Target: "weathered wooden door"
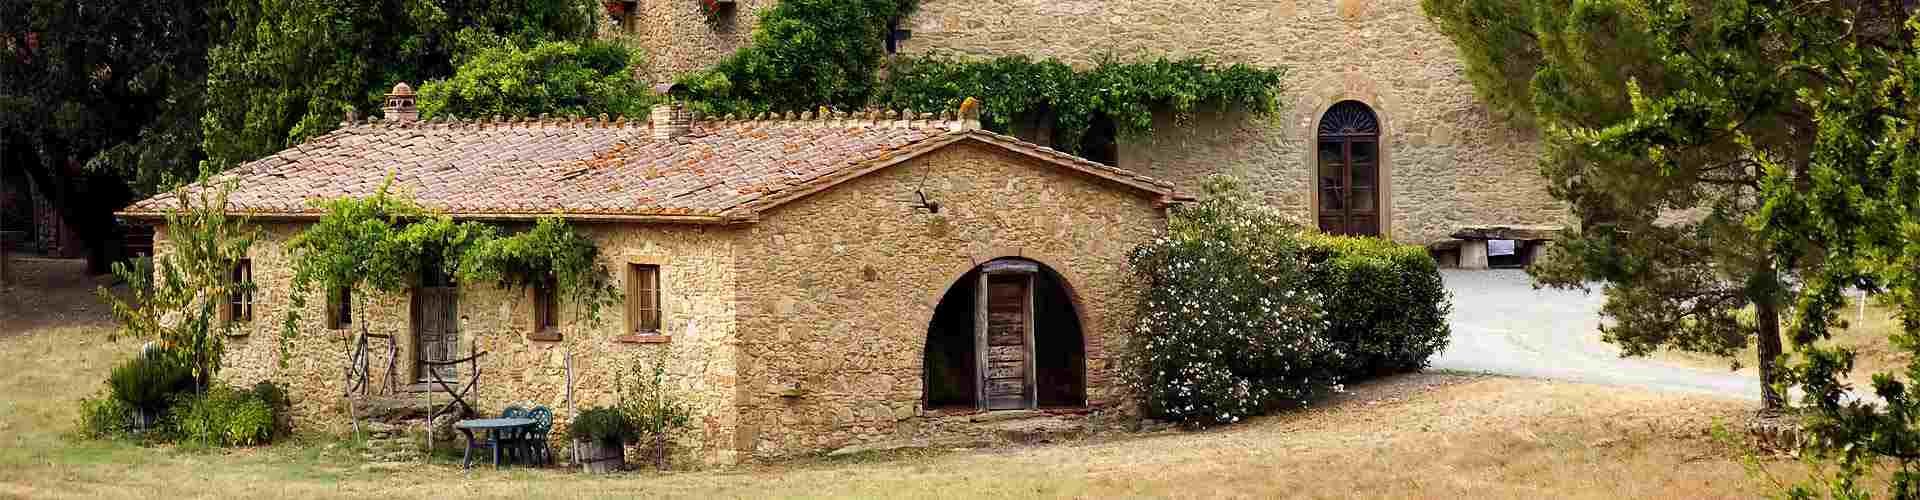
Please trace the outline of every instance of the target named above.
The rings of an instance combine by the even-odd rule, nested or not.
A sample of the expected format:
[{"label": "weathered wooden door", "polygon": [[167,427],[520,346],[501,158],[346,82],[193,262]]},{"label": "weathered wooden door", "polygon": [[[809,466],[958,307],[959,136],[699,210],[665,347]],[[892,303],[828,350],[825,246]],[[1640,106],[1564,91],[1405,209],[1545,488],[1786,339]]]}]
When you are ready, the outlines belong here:
[{"label": "weathered wooden door", "polygon": [[442,379],[453,380],[458,376],[458,370],[451,366],[429,367],[423,362],[438,361],[442,362],[457,359],[459,351],[458,306],[456,288],[444,274],[437,271],[424,272],[422,285],[414,290],[412,304],[412,313],[417,363],[415,372],[420,381],[432,380],[428,369],[437,369]]},{"label": "weathered wooden door", "polygon": [[976,339],[981,365],[980,401],[985,409],[1022,409],[1035,407],[1035,393],[1033,343],[1033,276],[1038,267],[1031,263],[995,261],[983,267],[976,309]]}]

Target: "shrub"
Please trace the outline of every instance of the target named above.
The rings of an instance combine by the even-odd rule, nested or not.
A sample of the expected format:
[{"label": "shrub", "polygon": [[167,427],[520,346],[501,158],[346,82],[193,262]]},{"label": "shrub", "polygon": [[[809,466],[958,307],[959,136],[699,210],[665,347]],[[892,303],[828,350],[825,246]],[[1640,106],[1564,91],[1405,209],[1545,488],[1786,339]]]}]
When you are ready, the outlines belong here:
[{"label": "shrub", "polygon": [[80,405],[80,423],[78,431],[83,437],[98,439],[125,437],[133,427],[134,408],[118,398],[109,396],[107,397],[82,399]]},{"label": "shrub", "polygon": [[213,446],[249,446],[268,442],[273,438],[276,420],[273,406],[250,391],[242,391],[220,384],[203,393],[183,395],[176,400],[172,422],[183,440]]},{"label": "shrub", "polygon": [[1131,388],[1139,394],[1148,414],[1193,425],[1229,423],[1285,405],[1298,404],[1335,387],[1334,369],[1341,365],[1342,353],[1322,336],[1328,325],[1320,306],[1321,298],[1310,286],[1298,229],[1275,212],[1247,199],[1230,179],[1210,179],[1208,201],[1176,209],[1170,218],[1168,235],[1135,249],[1130,260],[1143,296],[1128,358]]},{"label": "shrub", "polygon": [[1419,370],[1426,367],[1429,359],[1447,345],[1450,331],[1446,318],[1451,304],[1435,262],[1422,246],[1400,244],[1377,237],[1347,237],[1308,233],[1302,236],[1310,269],[1309,285],[1325,298],[1323,305],[1328,323],[1327,339],[1346,355],[1336,370],[1346,381]]},{"label": "shrub", "polygon": [[178,357],[161,354],[142,354],[129,359],[113,369],[109,376],[108,384],[113,397],[135,409],[152,412],[163,410],[175,395],[192,389],[194,384],[191,367],[179,361]]},{"label": "shrub", "polygon": [[569,425],[569,436],[576,441],[590,441],[604,443],[623,443],[635,440],[638,436],[638,430],[626,413],[619,408],[603,407],[593,407],[581,411]]}]

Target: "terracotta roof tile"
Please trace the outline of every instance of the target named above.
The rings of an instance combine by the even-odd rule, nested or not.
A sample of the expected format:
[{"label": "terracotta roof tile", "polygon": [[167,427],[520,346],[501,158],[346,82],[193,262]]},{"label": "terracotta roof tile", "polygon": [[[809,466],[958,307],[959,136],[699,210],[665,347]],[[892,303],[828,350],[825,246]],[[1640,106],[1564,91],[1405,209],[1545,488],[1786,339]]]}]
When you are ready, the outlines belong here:
[{"label": "terracotta roof tile", "polygon": [[[954,121],[908,112],[904,118],[876,120],[864,113],[852,118],[696,121],[689,136],[667,141],[654,140],[645,122],[536,121],[365,123],[348,126],[213,177],[209,182],[217,184],[237,179],[239,188],[228,197],[233,210],[271,216],[318,216],[314,202],[339,196],[371,196],[391,172],[398,192],[409,194],[425,207],[462,216],[517,216],[562,213],[572,216],[646,217],[653,216],[706,218],[715,221],[750,219],[756,212],[962,139],[972,139],[1131,186],[1168,200],[1185,199],[1166,183]],[[171,195],[160,195],[132,204],[121,213],[132,216],[155,216],[172,207]],[[202,189],[207,183],[181,189]]]}]

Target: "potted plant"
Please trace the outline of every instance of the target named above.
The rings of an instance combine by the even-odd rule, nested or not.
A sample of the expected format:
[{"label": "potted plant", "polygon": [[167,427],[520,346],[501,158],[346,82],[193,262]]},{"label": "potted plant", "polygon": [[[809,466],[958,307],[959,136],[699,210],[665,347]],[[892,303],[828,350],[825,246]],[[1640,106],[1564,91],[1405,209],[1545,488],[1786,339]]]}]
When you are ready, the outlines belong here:
[{"label": "potted plant", "polygon": [[617,408],[605,407],[591,407],[579,413],[569,427],[569,435],[575,443],[576,448],[581,450],[581,460],[586,471],[590,473],[604,473],[619,470],[625,463],[625,443],[636,439],[636,428],[626,413]]}]

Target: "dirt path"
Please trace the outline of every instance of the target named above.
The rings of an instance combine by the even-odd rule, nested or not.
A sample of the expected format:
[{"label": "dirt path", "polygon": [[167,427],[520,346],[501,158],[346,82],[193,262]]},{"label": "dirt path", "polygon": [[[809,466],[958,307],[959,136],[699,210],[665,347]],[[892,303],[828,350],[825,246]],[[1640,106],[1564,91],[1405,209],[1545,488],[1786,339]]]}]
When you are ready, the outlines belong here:
[{"label": "dirt path", "polygon": [[0,338],[46,328],[73,326],[111,325],[110,309],[95,296],[95,290],[107,277],[88,277],[85,273],[86,261],[79,259],[50,259],[16,256],[10,264],[14,279],[12,285],[0,285]]},{"label": "dirt path", "polygon": [[1599,340],[1599,309],[1604,299],[1598,290],[1588,295],[1576,291],[1534,290],[1523,270],[1443,271],[1446,286],[1453,295],[1453,311],[1449,318],[1453,333],[1451,345],[1433,361],[1432,368],[1704,394],[1758,400],[1760,388],[1756,378],[1722,370],[1697,369],[1641,358],[1620,358],[1618,349]]}]

